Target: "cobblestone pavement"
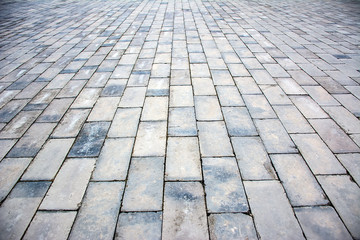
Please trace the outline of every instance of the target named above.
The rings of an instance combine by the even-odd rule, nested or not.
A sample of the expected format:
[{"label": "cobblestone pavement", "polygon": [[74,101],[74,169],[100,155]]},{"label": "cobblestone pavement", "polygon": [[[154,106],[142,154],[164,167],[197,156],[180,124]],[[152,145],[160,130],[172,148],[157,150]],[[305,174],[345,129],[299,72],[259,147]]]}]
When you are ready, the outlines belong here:
[{"label": "cobblestone pavement", "polygon": [[303,0],[231,0],[57,1],[8,1],[0,3],[0,239],[254,239],[360,239],[360,2],[343,1]]}]

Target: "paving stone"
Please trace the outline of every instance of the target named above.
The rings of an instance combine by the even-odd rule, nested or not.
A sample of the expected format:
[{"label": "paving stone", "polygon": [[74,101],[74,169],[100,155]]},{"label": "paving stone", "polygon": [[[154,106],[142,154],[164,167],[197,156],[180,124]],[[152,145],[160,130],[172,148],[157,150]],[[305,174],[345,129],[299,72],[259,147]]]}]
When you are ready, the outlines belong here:
[{"label": "paving stone", "polygon": [[306,237],[309,239],[345,239],[353,239],[349,233],[333,208],[328,206],[321,206],[319,207],[313,207],[295,208],[294,210]]},{"label": "paving stone", "polygon": [[162,208],[163,184],[164,168],[164,158],[161,158],[132,158],[126,187],[122,207],[122,211],[160,211]]},{"label": "paving stone", "polygon": [[194,106],[194,102],[193,98],[192,87],[190,86],[170,86],[170,104],[169,102],[170,107],[190,107]]},{"label": "paving stone", "polygon": [[190,77],[190,73],[188,69],[173,69],[172,71],[171,69],[171,74],[170,83],[172,86],[179,85],[190,85],[191,82]]},{"label": "paving stone", "polygon": [[95,159],[87,158],[89,159],[84,158],[82,159],[70,159],[66,161],[62,166],[54,181],[41,204],[40,209],[43,210],[76,210],[80,207],[82,199],[89,181],[92,172],[95,164]]},{"label": "paving stone", "polygon": [[217,86],[216,89],[220,103],[222,107],[229,106],[245,106],[245,105],[239,93],[238,89],[234,86]]},{"label": "paving stone", "polygon": [[276,118],[276,114],[275,113],[266,99],[263,95],[243,95],[243,98],[252,118]]},{"label": "paving stone", "polygon": [[39,205],[50,185],[50,182],[19,182],[12,191],[0,208],[0,225],[1,239],[20,239],[24,233],[27,227],[31,221]]},{"label": "paving stone", "polygon": [[8,123],[0,133],[0,138],[20,138],[24,133],[31,125],[41,113],[41,111],[22,111],[9,123]]},{"label": "paving stone", "polygon": [[29,111],[34,110],[42,110],[46,108],[51,101],[53,101],[53,100],[60,90],[58,89],[52,89],[48,90],[47,89],[43,90],[31,101],[27,104],[23,110]]},{"label": "paving stone", "polygon": [[291,78],[277,78],[276,81],[282,89],[287,95],[306,95],[306,93],[302,87],[294,80]]},{"label": "paving stone", "polygon": [[331,94],[345,94],[349,92],[340,84],[331,78],[329,77],[315,77],[314,79],[328,92]]},{"label": "paving stone", "polygon": [[67,239],[68,236],[77,213],[77,212],[73,211],[61,212],[54,212],[38,211],[35,216],[30,225],[23,239],[29,240],[38,238],[47,239]]},{"label": "paving stone", "polygon": [[71,157],[95,157],[99,155],[100,151],[110,125],[110,122],[94,122],[90,123],[85,123],[82,128],[73,146],[72,147],[68,156]]},{"label": "paving stone", "polygon": [[186,181],[191,180],[202,180],[201,169],[200,157],[198,139],[195,137],[169,137],[167,143],[167,153],[166,164],[165,179],[168,180]]},{"label": "paving stone", "polygon": [[224,122],[220,121],[215,121],[213,122],[198,122],[197,124],[199,132],[199,138],[201,157],[210,157],[229,156],[233,156],[233,152]]},{"label": "paving stone", "polygon": [[123,78],[121,79],[129,78],[133,67],[132,65],[118,65],[112,73],[110,77],[113,78]]},{"label": "paving stone", "polygon": [[258,86],[255,82],[253,78],[249,77],[235,77],[234,79],[237,86],[241,94],[261,94],[261,92]]},{"label": "paving stone", "polygon": [[262,240],[263,239],[278,239],[282,238],[300,239],[304,239],[301,229],[294,215],[294,213],[289,203],[281,184],[277,181],[245,181],[244,183],[246,192],[248,196],[250,206],[253,215],[256,228]]},{"label": "paving stone", "polygon": [[47,84],[48,83],[42,82],[33,82],[30,84],[25,88],[18,94],[16,95],[15,99],[23,99],[32,98],[38,94]]},{"label": "paving stone", "polygon": [[291,105],[286,105],[282,106],[273,106],[274,109],[280,120],[284,126],[288,133],[313,133],[314,131],[311,126],[306,120],[301,113],[297,110],[295,106]]},{"label": "paving stone", "polygon": [[346,109],[344,107],[338,106],[339,107],[333,106],[335,107],[324,107],[324,110],[333,118],[336,123],[340,125],[340,126],[345,132],[349,134],[356,133],[360,133],[360,121],[351,113]]},{"label": "paving stone", "polygon": [[340,102],[340,103],[357,117],[360,117],[360,110],[359,112],[360,106],[360,100],[355,97],[351,94],[337,94],[333,96]]},{"label": "paving stone", "polygon": [[290,77],[290,75],[278,64],[263,64],[264,67],[269,73],[272,77]]},{"label": "paving stone", "polygon": [[62,164],[66,156],[74,141],[74,139],[52,139],[47,142],[28,168],[22,178],[22,180],[28,180],[32,181],[37,180],[53,180],[55,176]]},{"label": "paving stone", "polygon": [[182,239],[186,238],[191,239],[209,239],[206,215],[204,193],[202,185],[198,182],[165,182],[164,207],[163,219],[162,238],[165,239]]},{"label": "paving stone", "polygon": [[359,206],[360,192],[359,187],[353,182],[350,180],[349,176],[343,175],[336,176],[319,176],[317,177],[321,185],[341,218],[347,227],[352,236],[356,239],[360,237],[360,231],[358,227],[360,223],[360,204]]},{"label": "paving stone", "polygon": [[92,108],[97,100],[100,94],[101,90],[100,88],[84,88],[75,100],[73,104],[72,103],[71,108]]},{"label": "paving stone", "polygon": [[166,126],[167,126],[166,122],[140,122],[140,123],[135,143],[134,151],[132,156],[165,156],[166,134]]},{"label": "paving stone", "polygon": [[216,95],[216,91],[215,90],[214,85],[211,78],[192,78],[192,82],[194,89],[194,95]]},{"label": "paving stone", "polygon": [[72,103],[74,99],[70,98],[64,98],[62,99],[54,99],[50,104],[40,116],[37,120],[37,122],[56,122],[60,121],[63,116],[69,107]]},{"label": "paving stone", "polygon": [[52,137],[56,138],[69,137],[76,137],[90,112],[90,109],[70,109],[65,115],[61,121],[55,129],[52,135]]},{"label": "paving stone", "polygon": [[360,165],[358,160],[360,156],[360,154],[356,153],[352,154],[338,154],[337,157],[343,165],[348,171],[355,181],[356,182],[359,184],[360,180]]},{"label": "paving stone", "polygon": [[82,89],[86,83],[86,81],[75,80],[71,80],[64,86],[57,96],[57,98],[72,98],[77,96]]},{"label": "paving stone", "polygon": [[0,108],[1,108],[5,105],[17,95],[20,91],[21,90],[6,90],[1,93],[0,94]]},{"label": "paving stone", "polygon": [[332,105],[339,105],[339,104],[325,89],[320,86],[304,86],[303,88],[307,91],[312,98],[321,106]]},{"label": "paving stone", "polygon": [[291,204],[293,206],[325,205],[328,204],[328,200],[326,198],[324,193],[304,161],[300,155],[296,154],[280,154],[276,155],[271,155],[272,164],[273,163],[281,181],[286,191]]},{"label": "paving stone", "polygon": [[2,202],[6,197],[18,180],[25,170],[29,164],[31,160],[30,158],[4,158],[0,163],[0,202]]},{"label": "paving stone", "polygon": [[90,114],[87,120],[90,121],[111,121],[113,118],[120,100],[120,97],[99,97],[97,101]]},{"label": "paving stone", "polygon": [[187,108],[170,108],[169,116],[168,133],[169,136],[196,136],[197,134],[196,121],[195,117],[194,108],[190,107],[185,107]]},{"label": "paving stone", "polygon": [[156,239],[160,240],[161,238],[162,216],[162,212],[135,212],[131,213],[120,213],[116,232],[115,239],[118,240],[134,239],[135,240]]},{"label": "paving stone", "polygon": [[249,77],[251,76],[248,70],[247,70],[243,64],[227,64],[227,66],[230,72],[233,77]]},{"label": "paving stone", "polygon": [[334,153],[359,152],[360,152],[360,148],[349,138],[343,130],[339,128],[339,127],[333,120],[329,119],[313,119],[309,121],[312,126],[313,126],[316,131],[324,141]]},{"label": "paving stone", "polygon": [[110,79],[105,86],[101,94],[102,97],[118,97],[122,96],[125,86],[127,81],[124,79]]},{"label": "paving stone", "polygon": [[264,143],[266,149],[268,153],[294,153],[298,152],[295,145],[291,140],[288,134],[284,128],[279,120],[275,119],[270,119],[262,120],[258,119],[260,120],[255,120],[255,124],[259,132],[259,134]]},{"label": "paving stone", "polygon": [[28,102],[28,100],[13,100],[9,102],[4,106],[4,107],[0,109],[0,122],[8,123],[9,122],[21,111]]},{"label": "paving stone", "polygon": [[54,128],[56,124],[50,123],[34,123],[27,131],[24,135],[16,144],[9,153],[7,157],[34,157],[38,152],[41,148],[41,147],[48,137]]},{"label": "paving stone", "polygon": [[89,80],[86,85],[86,87],[92,87],[96,88],[99,87],[103,87],[107,84],[106,83],[111,75],[111,73],[109,72],[95,72]]},{"label": "paving stone", "polygon": [[359,99],[360,99],[360,86],[345,86],[345,88],[349,91],[356,97]]},{"label": "paving stone", "polygon": [[167,120],[168,110],[168,97],[146,97],[141,117],[141,121],[150,121],[163,120]]},{"label": "paving stone", "polygon": [[264,94],[267,99],[271,105],[282,105],[291,104],[291,101],[281,89],[279,86],[275,85],[260,85],[260,87]]},{"label": "paving stone", "polygon": [[146,96],[169,96],[169,79],[167,78],[151,78],[149,82],[146,94]]},{"label": "paving stone", "polygon": [[270,74],[265,70],[251,70],[250,72],[253,78],[256,82],[258,84],[276,84],[276,83]]},{"label": "paving stone", "polygon": [[234,82],[231,75],[230,75],[229,71],[225,70],[211,70],[211,74],[212,76],[213,82],[215,86],[220,85],[234,85]]},{"label": "paving stone", "polygon": [[290,96],[291,101],[294,103],[294,104],[307,119],[316,118],[328,118],[328,116],[320,107],[316,102],[309,97],[307,96]]},{"label": "paving stone", "polygon": [[197,78],[197,77],[201,78],[206,77],[204,78],[211,77],[210,72],[207,64],[190,64],[191,73],[191,77],[193,78]]},{"label": "paving stone", "polygon": [[298,64],[299,67],[303,69],[306,73],[313,77],[319,77],[326,76],[326,74],[314,65],[309,63],[305,63],[307,64]]},{"label": "paving stone", "polygon": [[3,159],[12,147],[15,145],[16,141],[17,140],[0,140],[0,159]]},{"label": "paving stone", "polygon": [[222,109],[224,116],[226,125],[230,136],[250,136],[257,135],[257,131],[247,110],[245,107],[223,107]]},{"label": "paving stone", "polygon": [[263,68],[259,61],[254,57],[255,58],[243,58],[242,61],[244,65],[247,69],[263,69]]},{"label": "paving stone", "polygon": [[339,162],[329,149],[317,134],[292,134],[291,137],[295,143],[297,147],[307,163],[314,174],[342,174],[346,173],[346,171]]},{"label": "paving stone", "polygon": [[124,183],[120,182],[91,182],[88,187],[80,209],[70,234],[69,239],[108,239],[113,238],[114,234],[122,196],[124,187]]},{"label": "paving stone", "polygon": [[[149,81],[150,75],[150,73],[146,71],[141,71],[139,72],[132,72],[132,73],[127,84],[127,86],[135,86],[133,87],[140,86],[147,86]],[[126,79],[121,79],[124,81],[124,85],[126,84]],[[125,86],[123,86],[124,89]]]},{"label": "paving stone", "polygon": [[97,161],[96,167],[93,175],[92,179],[98,181],[104,181],[125,180],[127,173],[130,161],[131,154],[134,142],[134,138],[120,138],[118,139],[106,139],[104,145]]},{"label": "paving stone", "polygon": [[135,137],[136,135],[137,130],[140,116],[141,110],[140,108],[121,108],[117,110],[113,119],[112,124],[108,133],[108,137]]},{"label": "paving stone", "polygon": [[153,64],[151,71],[151,77],[170,77],[170,64]]},{"label": "paving stone", "polygon": [[144,102],[146,91],[146,87],[127,87],[124,92],[119,104],[119,107],[142,107]]},{"label": "paving stone", "polygon": [[318,85],[316,81],[311,77],[303,71],[301,70],[294,70],[292,71],[288,71],[288,72],[291,76],[300,86],[307,85]]},{"label": "paving stone", "polygon": [[212,120],[222,120],[223,118],[218,100],[216,96],[195,96],[195,108],[196,116],[197,120],[203,121]]},{"label": "paving stone", "polygon": [[203,171],[204,177],[207,206],[208,212],[214,213],[215,212],[247,212],[249,209],[247,201],[239,172],[235,158],[203,158],[202,161]]}]

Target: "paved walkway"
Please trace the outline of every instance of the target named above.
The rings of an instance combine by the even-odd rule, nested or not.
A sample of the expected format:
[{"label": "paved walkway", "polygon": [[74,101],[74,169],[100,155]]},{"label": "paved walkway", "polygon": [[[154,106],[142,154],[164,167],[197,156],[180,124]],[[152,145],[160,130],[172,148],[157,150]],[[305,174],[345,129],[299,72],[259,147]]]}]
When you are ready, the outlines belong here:
[{"label": "paved walkway", "polygon": [[348,1],[219,0],[69,1],[8,1],[0,3],[0,239],[257,239],[360,239],[360,3]]}]

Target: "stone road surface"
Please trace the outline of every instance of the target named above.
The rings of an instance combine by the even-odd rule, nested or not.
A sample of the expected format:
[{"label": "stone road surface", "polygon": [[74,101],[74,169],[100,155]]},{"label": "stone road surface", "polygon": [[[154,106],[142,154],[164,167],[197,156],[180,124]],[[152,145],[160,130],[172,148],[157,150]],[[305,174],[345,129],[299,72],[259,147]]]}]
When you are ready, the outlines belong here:
[{"label": "stone road surface", "polygon": [[0,8],[0,239],[292,239],[360,239],[360,2],[343,0],[253,0],[119,0],[99,1],[41,0],[27,1],[3,0]]}]

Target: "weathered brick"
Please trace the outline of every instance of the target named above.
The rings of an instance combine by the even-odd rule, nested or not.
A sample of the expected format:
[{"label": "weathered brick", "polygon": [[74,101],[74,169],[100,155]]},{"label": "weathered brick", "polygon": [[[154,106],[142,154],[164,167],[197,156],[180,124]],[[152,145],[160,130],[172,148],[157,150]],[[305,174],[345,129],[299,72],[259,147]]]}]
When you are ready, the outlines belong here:
[{"label": "weathered brick", "polygon": [[168,112],[168,97],[146,97],[141,117],[141,121],[150,121],[163,120],[167,120]]},{"label": "weathered brick", "polygon": [[360,182],[360,165],[358,159],[360,159],[360,154],[358,153],[355,153],[351,154],[337,154],[337,157],[339,160],[348,171],[355,181],[356,182],[359,184]]},{"label": "weathered brick", "polygon": [[142,107],[144,102],[146,91],[146,87],[127,87],[125,90],[123,95],[120,101],[119,107]]},{"label": "weathered brick", "polygon": [[212,120],[222,120],[223,118],[218,100],[216,96],[195,96],[195,108],[196,116],[197,120],[203,121]]},{"label": "weathered brick", "polygon": [[238,89],[234,86],[217,86],[216,89],[219,100],[222,107],[229,106],[229,107],[232,106],[232,107],[237,106],[243,106],[245,105],[239,93]]},{"label": "weathered brick", "polygon": [[290,98],[294,104],[306,118],[327,118],[328,116],[320,107],[316,102],[309,97],[307,96],[291,96]]},{"label": "weathered brick", "polygon": [[275,113],[266,99],[263,95],[243,95],[243,98],[252,118],[276,118],[276,114]]},{"label": "weathered brick", "polygon": [[295,106],[291,105],[285,105],[281,106],[274,106],[274,109],[278,116],[288,133],[313,133],[314,131],[310,125],[303,116],[296,108]]},{"label": "weathered brick", "polygon": [[170,89],[170,107],[186,107],[190,106],[190,107],[194,106],[194,102],[193,98],[192,87],[190,86],[171,86]]},{"label": "weathered brick", "polygon": [[24,133],[31,125],[41,113],[41,111],[22,111],[9,123],[8,123],[0,133],[0,138],[20,138]]},{"label": "weathered brick", "polygon": [[55,129],[52,135],[52,137],[58,138],[67,137],[76,137],[90,112],[90,109],[70,109],[65,115],[60,123]]},{"label": "weathered brick", "polygon": [[97,101],[90,114],[87,120],[88,121],[111,121],[113,118],[120,100],[120,97],[100,97]]},{"label": "weathered brick", "polygon": [[40,116],[37,120],[37,122],[56,122],[60,121],[63,116],[73,101],[75,99],[69,98],[64,98],[62,99],[57,99],[53,100],[50,104]]}]

